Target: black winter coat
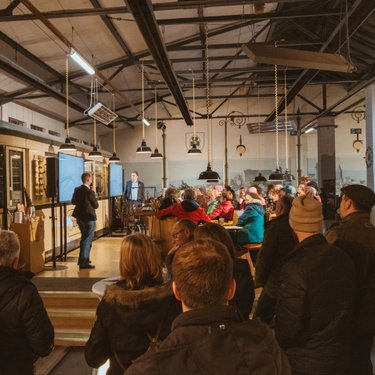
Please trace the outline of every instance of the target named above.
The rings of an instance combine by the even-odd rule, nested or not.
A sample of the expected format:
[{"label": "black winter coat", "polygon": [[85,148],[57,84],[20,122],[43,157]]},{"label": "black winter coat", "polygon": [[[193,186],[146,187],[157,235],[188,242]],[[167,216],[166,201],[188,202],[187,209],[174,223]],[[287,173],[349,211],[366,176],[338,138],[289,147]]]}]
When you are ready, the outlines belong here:
[{"label": "black winter coat", "polygon": [[77,206],[74,209],[72,216],[79,220],[86,221],[96,221],[97,220],[95,209],[99,208],[98,207],[98,202],[94,191],[88,188],[86,185],[82,184],[80,187],[75,188],[72,199],[72,204]]},{"label": "black winter coat", "polygon": [[265,325],[257,320],[240,321],[232,307],[226,306],[217,306],[184,312],[173,323],[172,332],[161,344],[157,350],[148,352],[136,360],[130,368],[126,371],[125,375],[245,375],[291,375],[290,368],[285,355],[280,349],[270,329]]},{"label": "black winter coat", "polygon": [[0,266],[0,375],[30,375],[34,373],[33,364],[39,356],[47,356],[53,348],[54,336],[54,331],[40,297],[34,284],[29,280],[33,273],[20,271],[4,266]]},{"label": "black winter coat", "polygon": [[257,257],[255,272],[255,287],[264,287],[263,291],[270,297],[276,299],[278,298],[280,282],[279,283],[280,272],[284,262],[284,258],[294,249],[298,242],[295,237],[292,229],[289,224],[289,214],[284,214],[268,222],[267,221],[262,247]]},{"label": "black winter coat", "polygon": [[173,320],[181,311],[180,303],[175,299],[169,286],[165,285],[157,285],[151,282],[146,286],[137,290],[127,290],[123,280],[107,287],[103,298],[97,307],[97,319],[85,348],[85,355],[87,363],[94,368],[100,367],[110,358],[110,366],[106,375],[118,375],[123,374],[124,370],[129,367],[133,360],[149,349],[150,337],[155,337],[160,326],[159,338],[163,339],[169,334]]},{"label": "black winter coat", "polygon": [[314,375],[329,375],[344,374],[346,362],[355,289],[355,273],[354,266],[350,258],[340,249],[329,245],[321,233],[310,237],[300,242],[287,259],[280,276],[281,286],[277,308],[275,333],[280,346],[285,350],[293,371],[299,374]]}]

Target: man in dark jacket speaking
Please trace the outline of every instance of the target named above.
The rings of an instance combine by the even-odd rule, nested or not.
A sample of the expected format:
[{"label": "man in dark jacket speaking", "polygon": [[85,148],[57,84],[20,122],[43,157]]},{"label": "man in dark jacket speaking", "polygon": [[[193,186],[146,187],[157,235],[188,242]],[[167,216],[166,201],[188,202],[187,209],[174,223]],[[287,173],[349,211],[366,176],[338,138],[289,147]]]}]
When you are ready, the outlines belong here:
[{"label": "man in dark jacket speaking", "polygon": [[294,199],[289,216],[289,222],[298,239],[299,243],[286,257],[285,264],[281,269],[279,299],[276,311],[276,324],[275,329],[276,337],[281,347],[285,350],[292,368],[293,375],[341,375],[346,374],[352,313],[354,303],[355,281],[355,272],[354,265],[349,256],[339,248],[329,245],[322,234],[322,204],[314,198],[303,196]]},{"label": "man in dark jacket speaking", "polygon": [[54,331],[40,297],[35,286],[30,280],[32,272],[17,271],[18,259],[20,252],[20,244],[15,232],[2,230],[0,234],[0,375],[34,375],[33,364],[38,357],[48,355],[53,348],[54,336]]},{"label": "man in dark jacket speaking", "polygon": [[80,269],[88,269],[95,268],[95,266],[91,264],[89,259],[92,241],[94,237],[95,226],[96,218],[97,220],[95,209],[98,209],[98,203],[95,192],[91,189],[92,177],[89,172],[82,173],[81,179],[83,184],[75,189],[72,198],[72,204],[76,205],[72,216],[76,218],[81,233],[80,248],[78,263]]},{"label": "man in dark jacket speaking", "polygon": [[290,375],[290,368],[284,353],[280,349],[268,327],[258,321],[242,320],[232,307],[228,306],[228,301],[233,297],[235,290],[235,282],[232,276],[233,263],[230,254],[224,245],[216,241],[210,240],[198,240],[190,242],[177,250],[172,263],[173,283],[173,291],[177,299],[182,302],[183,313],[174,320],[171,333],[160,345],[156,351],[150,351],[139,357],[127,371],[125,375],[154,375],[158,374],[169,375],[233,375],[237,374],[268,375]]}]

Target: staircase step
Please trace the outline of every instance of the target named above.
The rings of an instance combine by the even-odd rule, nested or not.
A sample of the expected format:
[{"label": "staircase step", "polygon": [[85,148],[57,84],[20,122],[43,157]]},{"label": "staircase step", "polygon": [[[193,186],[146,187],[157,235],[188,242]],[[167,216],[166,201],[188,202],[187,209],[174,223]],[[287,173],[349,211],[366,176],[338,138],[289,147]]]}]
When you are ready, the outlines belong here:
[{"label": "staircase step", "polygon": [[96,310],[99,302],[97,295],[91,292],[72,292],[50,291],[43,291],[39,293],[43,301],[46,308],[64,307],[65,308],[92,308]]},{"label": "staircase step", "polygon": [[47,311],[49,317],[55,329],[65,328],[72,329],[72,328],[79,329],[91,329],[95,321],[96,311],[92,309],[71,309],[71,310],[60,308],[48,308]]},{"label": "staircase step", "polygon": [[60,330],[62,331],[56,330],[55,333],[55,339],[54,341],[56,346],[62,346],[66,347],[73,346],[81,346],[79,347],[85,346],[86,342],[88,341],[90,334],[90,330],[85,331],[81,331],[81,333],[78,329],[76,332],[68,331]]}]

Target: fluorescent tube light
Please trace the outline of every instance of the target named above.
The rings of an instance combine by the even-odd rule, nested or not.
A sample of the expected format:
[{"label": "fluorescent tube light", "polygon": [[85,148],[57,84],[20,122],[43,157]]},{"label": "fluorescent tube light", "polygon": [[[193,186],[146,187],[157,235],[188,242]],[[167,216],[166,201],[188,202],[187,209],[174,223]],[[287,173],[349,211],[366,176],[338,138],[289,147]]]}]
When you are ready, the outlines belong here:
[{"label": "fluorescent tube light", "polygon": [[95,74],[95,71],[93,67],[83,58],[75,51],[73,49],[70,54],[71,58],[79,64],[88,74],[93,75]]},{"label": "fluorescent tube light", "polygon": [[307,134],[315,130],[315,129],[316,128],[312,127],[308,129],[304,132]]},{"label": "fluorescent tube light", "polygon": [[149,121],[145,118],[142,119],[144,120],[142,120],[145,126],[150,126],[151,125]]}]

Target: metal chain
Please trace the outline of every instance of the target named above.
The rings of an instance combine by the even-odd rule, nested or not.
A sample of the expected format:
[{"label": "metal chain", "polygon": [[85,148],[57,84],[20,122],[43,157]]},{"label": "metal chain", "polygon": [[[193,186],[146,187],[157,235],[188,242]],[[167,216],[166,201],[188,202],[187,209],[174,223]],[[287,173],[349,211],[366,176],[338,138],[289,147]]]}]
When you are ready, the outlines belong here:
[{"label": "metal chain", "polygon": [[141,70],[141,85],[142,93],[141,91],[142,97],[142,114],[141,112],[142,120],[142,140],[146,139],[145,138],[144,118],[144,64],[142,61]]},{"label": "metal chain", "polygon": [[66,55],[66,88],[65,86],[66,92],[66,125],[67,137],[69,137],[69,55]]},{"label": "metal chain", "polygon": [[207,124],[208,146],[208,162],[211,162],[211,132],[212,124],[210,123],[209,114],[209,102],[210,98],[209,85],[209,68],[208,47],[208,28],[206,23],[205,28],[205,62],[206,84],[206,116]]},{"label": "metal chain", "polygon": [[279,168],[279,141],[278,136],[279,136],[278,132],[279,132],[278,103],[278,79],[277,74],[278,68],[276,64],[275,63],[274,67],[275,95],[275,113],[276,133],[276,168]]},{"label": "metal chain", "polygon": [[286,67],[284,70],[284,92],[285,112],[284,111],[285,118],[285,156],[286,162],[285,166],[287,170],[288,168],[288,111],[287,90],[286,71]]},{"label": "metal chain", "polygon": [[[94,83],[95,90],[94,103],[96,104],[98,96],[97,94],[98,86],[96,78],[95,80],[95,85]],[[97,146],[96,131],[96,120],[94,117],[94,146]]]},{"label": "metal chain", "polygon": [[193,70],[192,73],[192,90],[193,108],[193,139],[194,145],[196,140],[196,135],[195,112],[195,76]]},{"label": "metal chain", "polygon": [[[116,153],[116,140],[115,135],[116,123],[116,119],[114,119],[112,123],[113,129],[113,152]],[[113,92],[112,94],[112,107],[114,114],[115,112],[115,96]]]},{"label": "metal chain", "polygon": [[155,148],[157,148],[158,141],[157,138],[157,131],[158,115],[158,110],[157,105],[158,107],[157,96],[157,86],[155,86]]}]

